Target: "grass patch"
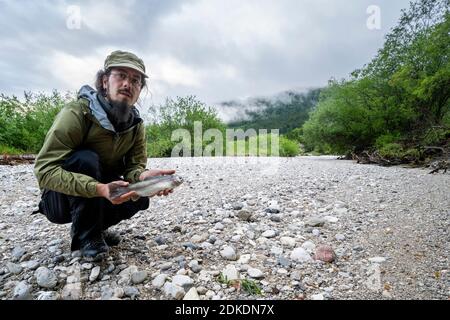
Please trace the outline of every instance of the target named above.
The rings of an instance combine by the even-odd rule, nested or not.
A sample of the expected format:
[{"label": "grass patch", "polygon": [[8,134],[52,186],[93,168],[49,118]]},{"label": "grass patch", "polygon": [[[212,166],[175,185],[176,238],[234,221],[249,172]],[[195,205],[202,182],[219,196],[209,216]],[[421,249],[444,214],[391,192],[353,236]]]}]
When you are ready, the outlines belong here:
[{"label": "grass patch", "polygon": [[262,295],[262,291],[259,285],[256,281],[248,279],[232,280],[228,280],[226,276],[222,273],[220,273],[217,278],[217,281],[222,284],[235,287],[238,291],[242,290],[250,294],[251,295]]}]

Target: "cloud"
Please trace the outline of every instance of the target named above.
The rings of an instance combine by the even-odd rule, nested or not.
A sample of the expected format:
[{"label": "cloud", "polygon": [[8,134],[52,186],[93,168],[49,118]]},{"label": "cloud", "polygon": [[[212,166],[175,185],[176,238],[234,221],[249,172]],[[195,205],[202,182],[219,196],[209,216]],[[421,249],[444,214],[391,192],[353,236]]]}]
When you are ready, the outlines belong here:
[{"label": "cloud", "polygon": [[[331,77],[341,78],[370,61],[384,42],[384,36],[397,21],[401,8],[407,8],[410,0],[377,0],[381,13],[381,30],[369,30],[366,25],[368,6],[375,4],[370,0],[294,0],[272,1],[268,0],[224,1],[217,0],[119,1],[37,1],[25,0],[21,1],[3,0],[0,4],[0,63],[3,76],[0,80],[0,92],[19,94],[24,90],[76,90],[82,85],[93,81],[96,71],[102,67],[104,59],[111,51],[119,49],[131,51],[142,57],[150,74],[149,85],[151,95],[147,103],[160,103],[167,97],[193,95],[209,104],[261,95],[265,96],[286,90],[324,86]],[[82,21],[80,29],[67,29],[68,9],[70,5],[79,5]]]}]

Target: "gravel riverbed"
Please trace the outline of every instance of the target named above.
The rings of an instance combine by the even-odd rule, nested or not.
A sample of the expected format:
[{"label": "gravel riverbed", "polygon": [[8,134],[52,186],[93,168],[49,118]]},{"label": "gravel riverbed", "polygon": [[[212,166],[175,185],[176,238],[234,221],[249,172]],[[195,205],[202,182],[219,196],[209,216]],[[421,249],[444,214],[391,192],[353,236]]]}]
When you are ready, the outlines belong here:
[{"label": "gravel riverbed", "polygon": [[[428,174],[429,170],[356,164],[352,161],[337,160],[333,157],[296,157],[292,158],[181,158],[149,159],[149,168],[174,168],[186,181],[169,196],[151,198],[150,208],[111,228],[121,234],[123,239],[119,246],[111,248],[108,258],[97,262],[84,261],[77,252],[70,252],[70,225],[50,224],[43,215],[30,215],[37,207],[41,195],[31,165],[0,166],[0,299],[198,299],[202,300],[289,299],[450,299],[449,253],[450,249],[450,173]],[[248,283],[257,285],[262,291],[246,290]]]}]

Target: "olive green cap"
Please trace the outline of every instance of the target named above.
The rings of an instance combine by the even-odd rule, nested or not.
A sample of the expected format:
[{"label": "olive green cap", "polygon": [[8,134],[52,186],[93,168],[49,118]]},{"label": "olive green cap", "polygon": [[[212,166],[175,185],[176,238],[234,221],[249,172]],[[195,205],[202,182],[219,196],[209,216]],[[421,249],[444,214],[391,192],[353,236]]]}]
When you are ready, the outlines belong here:
[{"label": "olive green cap", "polygon": [[148,78],[145,72],[145,66],[143,60],[136,56],[135,54],[128,52],[118,50],[111,53],[106,59],[104,65],[105,70],[112,67],[125,67],[133,69],[139,72],[146,78]]}]

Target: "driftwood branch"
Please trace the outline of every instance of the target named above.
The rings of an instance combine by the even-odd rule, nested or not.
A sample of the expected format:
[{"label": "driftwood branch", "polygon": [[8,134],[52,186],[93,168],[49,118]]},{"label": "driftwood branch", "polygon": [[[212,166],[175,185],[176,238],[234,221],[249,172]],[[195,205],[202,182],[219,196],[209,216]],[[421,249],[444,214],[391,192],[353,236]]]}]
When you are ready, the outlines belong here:
[{"label": "driftwood branch", "polygon": [[26,164],[30,164],[34,163],[36,156],[32,154],[16,155],[11,155],[3,154],[5,155],[0,155],[0,165],[9,165]]}]

